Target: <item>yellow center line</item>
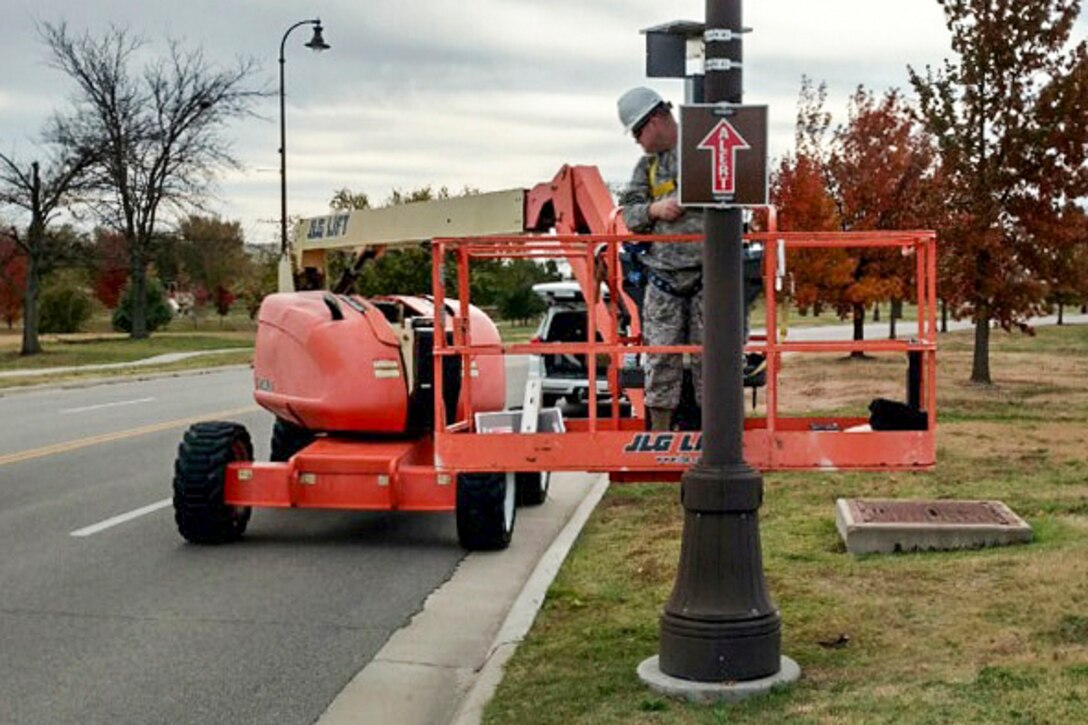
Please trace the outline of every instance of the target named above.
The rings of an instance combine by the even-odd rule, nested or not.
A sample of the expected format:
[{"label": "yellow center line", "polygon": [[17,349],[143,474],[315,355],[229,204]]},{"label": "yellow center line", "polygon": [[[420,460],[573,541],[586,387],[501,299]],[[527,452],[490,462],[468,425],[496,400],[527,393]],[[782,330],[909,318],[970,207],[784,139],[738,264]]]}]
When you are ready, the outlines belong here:
[{"label": "yellow center line", "polygon": [[247,406],[245,407],[215,412],[187,418],[173,420],[137,428],[94,436],[0,456],[0,466],[67,452],[105,443],[136,437],[209,420],[216,420],[234,416],[242,415],[260,410],[259,406]]}]

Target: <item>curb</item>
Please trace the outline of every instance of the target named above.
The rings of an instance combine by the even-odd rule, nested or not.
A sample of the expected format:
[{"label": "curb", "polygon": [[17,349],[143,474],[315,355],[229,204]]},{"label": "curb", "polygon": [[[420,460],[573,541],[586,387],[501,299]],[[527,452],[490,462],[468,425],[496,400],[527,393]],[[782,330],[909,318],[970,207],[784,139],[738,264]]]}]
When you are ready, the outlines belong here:
[{"label": "curb", "polygon": [[590,490],[562,530],[540,559],[518,596],[499,630],[491,647],[491,651],[477,674],[475,681],[461,702],[450,722],[454,725],[475,725],[481,721],[483,711],[502,679],[505,666],[531,627],[543,603],[549,588],[588,519],[607,490],[609,483],[607,476],[602,475]]}]

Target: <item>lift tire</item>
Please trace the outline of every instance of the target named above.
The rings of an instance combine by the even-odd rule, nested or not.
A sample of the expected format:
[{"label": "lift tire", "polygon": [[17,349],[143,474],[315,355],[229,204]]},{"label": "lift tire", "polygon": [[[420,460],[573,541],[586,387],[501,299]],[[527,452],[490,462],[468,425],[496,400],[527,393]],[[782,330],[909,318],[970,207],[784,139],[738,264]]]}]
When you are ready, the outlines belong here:
[{"label": "lift tire", "polygon": [[550,482],[550,472],[520,472],[515,474],[516,496],[516,502],[518,506],[536,506],[542,504],[547,498]]},{"label": "lift tire", "polygon": [[516,518],[516,486],[512,475],[501,473],[460,473],[457,478],[456,505],[456,521],[459,544],[467,550],[473,551],[506,549],[510,543]]},{"label": "lift tire", "polygon": [[309,445],[317,438],[314,432],[281,418],[276,418],[272,431],[270,460],[274,462],[285,462],[298,452]]},{"label": "lift tire", "polygon": [[556,407],[563,396],[561,395],[550,393],[543,393],[541,396],[541,408],[549,408]]},{"label": "lift tire", "polygon": [[253,461],[253,449],[250,436],[244,426],[228,422],[203,422],[192,425],[186,433],[178,449],[173,483],[175,518],[179,533],[189,542],[201,544],[215,544],[236,541],[244,533],[251,515],[251,508],[230,506],[224,502],[224,483],[227,464],[234,461]]}]

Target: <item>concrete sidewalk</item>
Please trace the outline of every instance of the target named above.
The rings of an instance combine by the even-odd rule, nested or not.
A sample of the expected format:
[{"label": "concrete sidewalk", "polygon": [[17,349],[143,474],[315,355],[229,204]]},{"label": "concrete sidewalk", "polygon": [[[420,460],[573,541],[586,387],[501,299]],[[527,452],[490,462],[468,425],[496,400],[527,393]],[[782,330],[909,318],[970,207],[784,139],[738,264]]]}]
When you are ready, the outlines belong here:
[{"label": "concrete sidewalk", "polygon": [[400,725],[466,725],[479,722],[482,711],[502,676],[502,667],[531,626],[547,590],[588,517],[607,488],[607,477],[599,475],[569,473],[553,475],[548,499],[539,507],[519,508],[513,540],[507,551],[472,553],[465,558],[450,579],[428,597],[423,608],[406,626],[394,633],[370,663],[347,685],[321,718],[318,725],[361,725],[371,723],[396,723]]}]

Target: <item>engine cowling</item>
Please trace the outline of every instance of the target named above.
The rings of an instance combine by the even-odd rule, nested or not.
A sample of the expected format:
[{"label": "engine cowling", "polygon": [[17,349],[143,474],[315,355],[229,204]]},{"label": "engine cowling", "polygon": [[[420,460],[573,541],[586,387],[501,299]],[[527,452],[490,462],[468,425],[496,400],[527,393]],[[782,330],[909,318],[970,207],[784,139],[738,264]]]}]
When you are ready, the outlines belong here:
[{"label": "engine cowling", "polygon": [[[258,404],[278,416],[310,430],[394,434],[433,428],[433,405],[419,405],[433,399],[429,351],[418,348],[433,336],[433,305],[426,298],[398,297],[367,299],[318,291],[268,295],[261,305],[254,359],[255,398]],[[503,409],[505,401],[505,376],[502,356],[474,356],[470,373],[473,410],[481,412]],[[496,325],[480,310],[471,307],[470,318],[473,342],[487,344],[501,342]],[[448,368],[443,381],[458,381],[447,406],[455,407],[460,377],[460,358],[451,359],[456,368],[452,377]],[[464,414],[458,405],[457,416]]]}]

